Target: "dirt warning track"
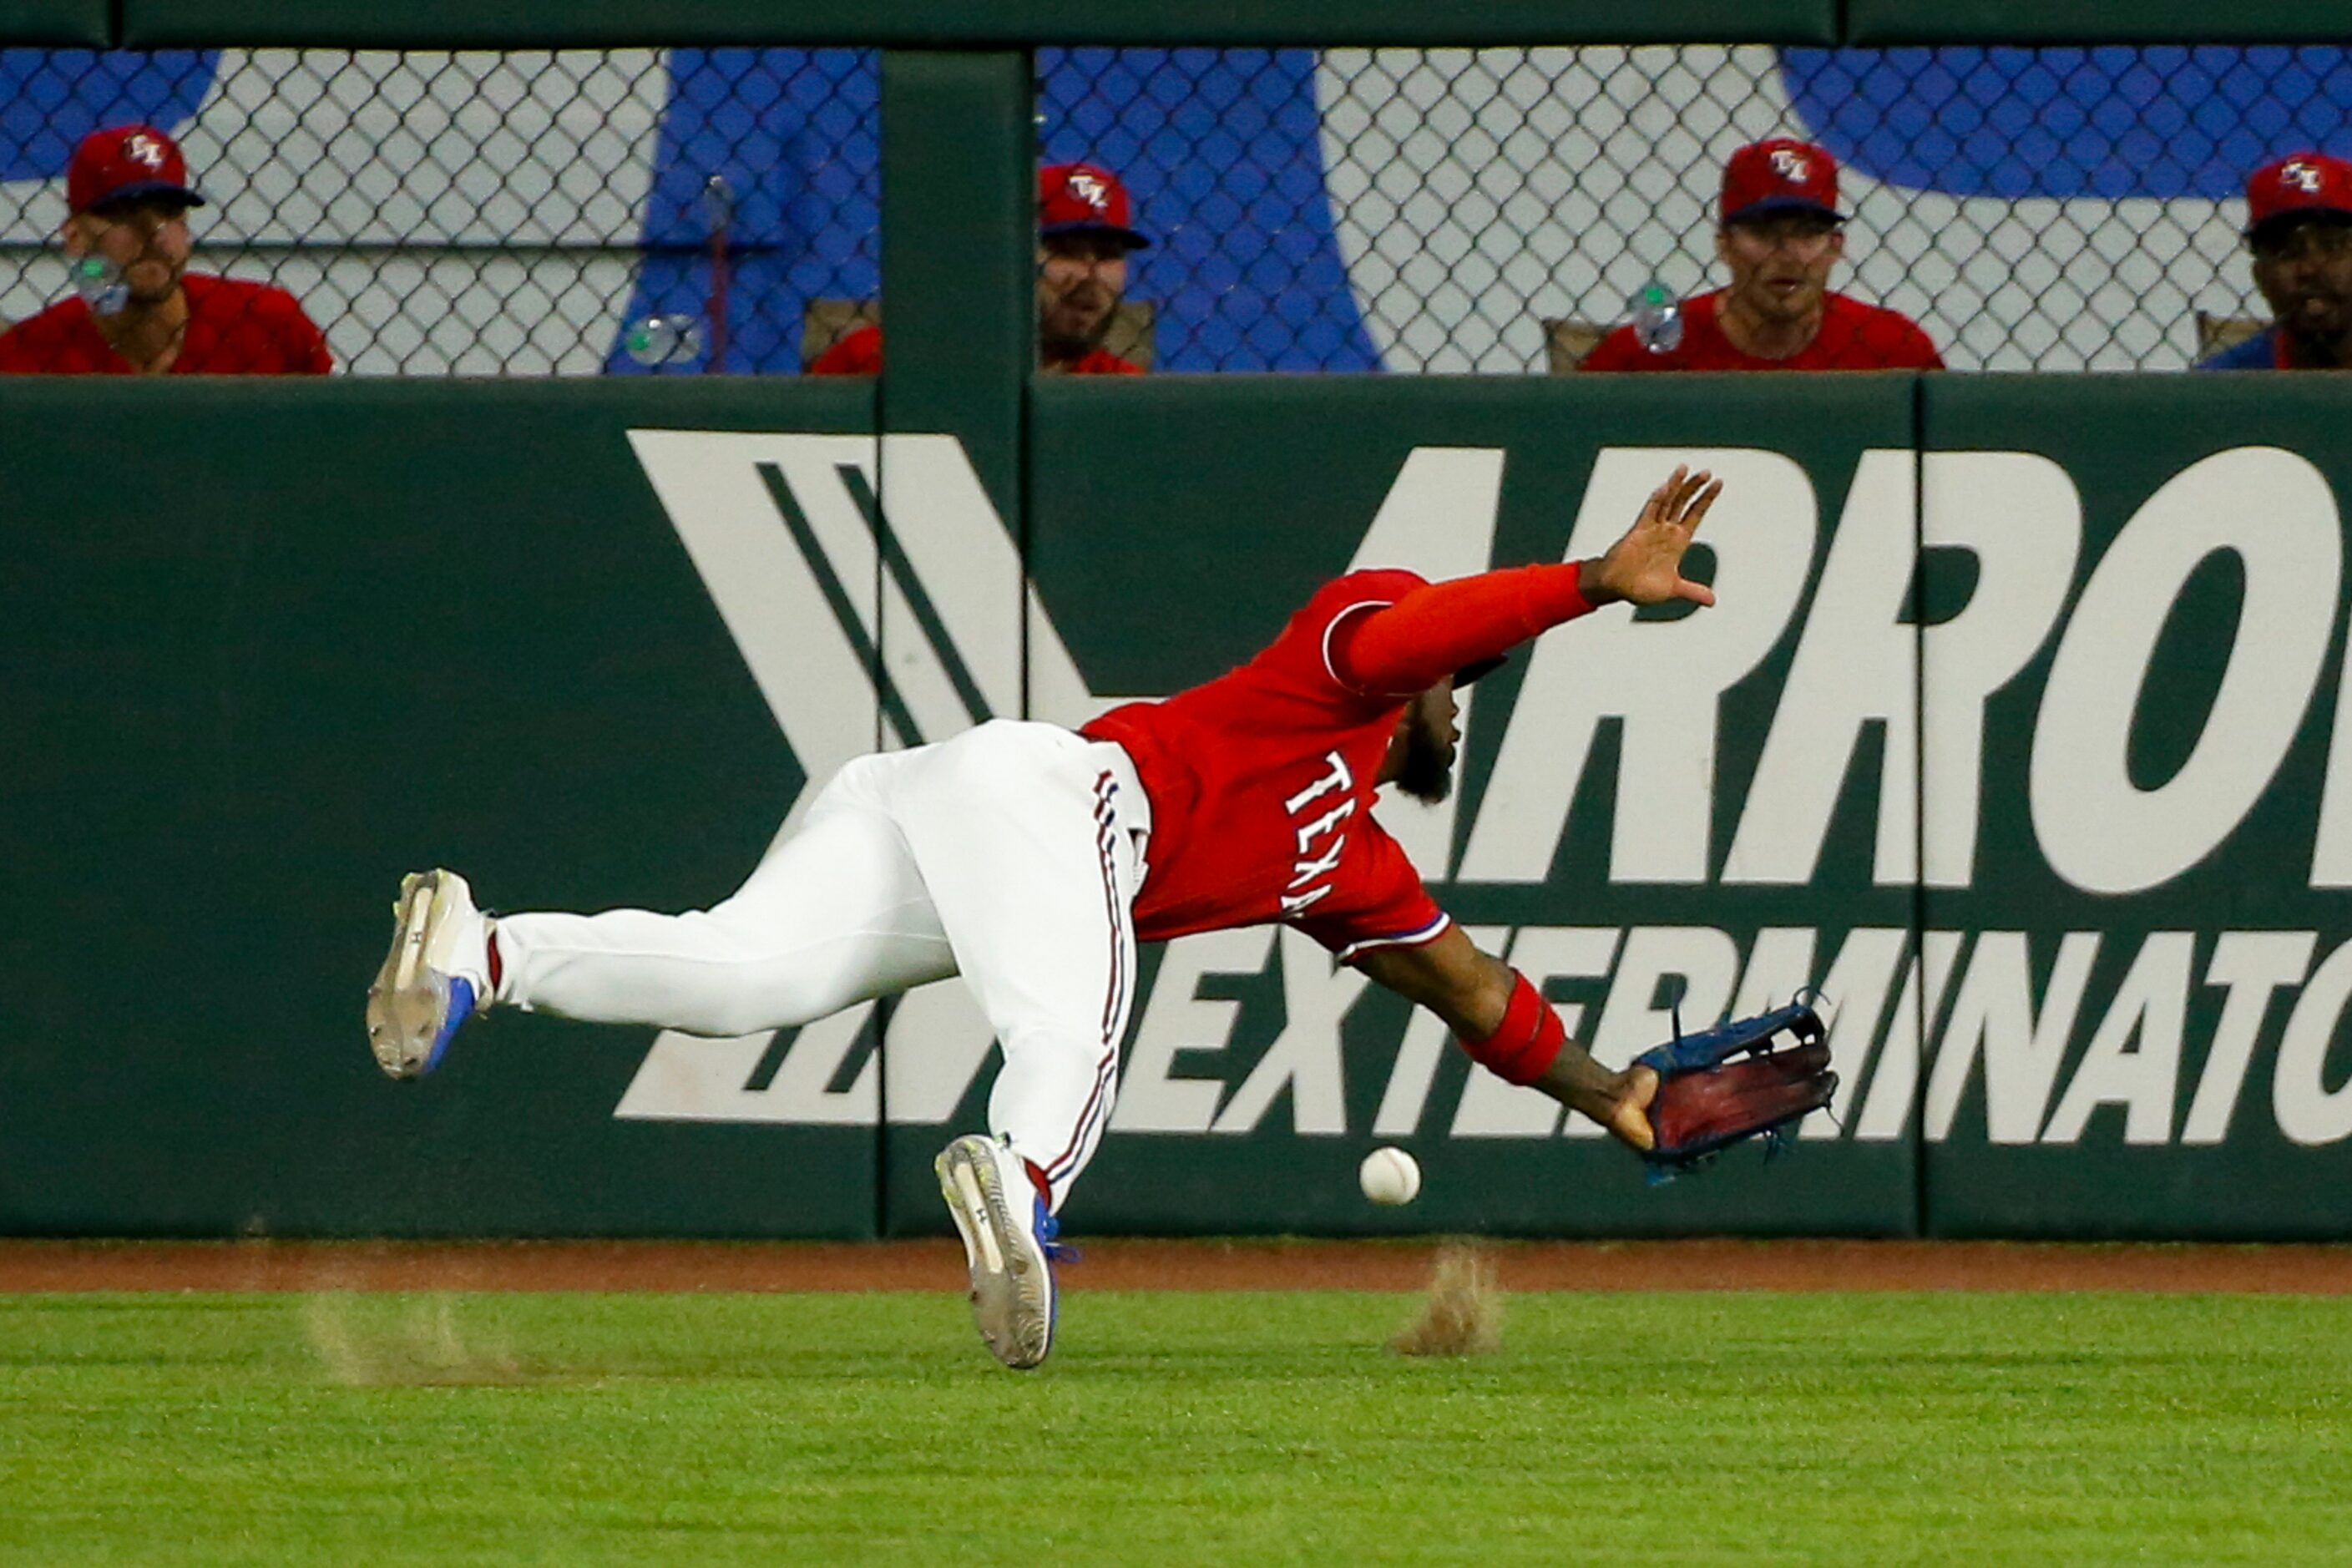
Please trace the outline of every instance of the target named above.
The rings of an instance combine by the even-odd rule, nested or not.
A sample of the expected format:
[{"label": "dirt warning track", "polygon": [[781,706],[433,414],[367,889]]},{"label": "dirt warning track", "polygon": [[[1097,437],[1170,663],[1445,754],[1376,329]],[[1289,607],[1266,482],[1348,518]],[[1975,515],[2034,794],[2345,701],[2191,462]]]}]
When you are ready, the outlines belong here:
[{"label": "dirt warning track", "polygon": [[[950,1239],[865,1243],[597,1241],[442,1242],[113,1242],[0,1240],[0,1293],[120,1290],[295,1291],[352,1290],[849,1291],[956,1289],[963,1283],[961,1248]],[[1907,1290],[1911,1289],[2352,1292],[2352,1247],[2032,1244],[1985,1242],[1706,1239],[1612,1243],[1491,1242],[1501,1285],[1512,1290]],[[1084,1262],[1061,1271],[1068,1289],[1421,1289],[1429,1279],[1436,1241],[1108,1240],[1086,1244]]]}]

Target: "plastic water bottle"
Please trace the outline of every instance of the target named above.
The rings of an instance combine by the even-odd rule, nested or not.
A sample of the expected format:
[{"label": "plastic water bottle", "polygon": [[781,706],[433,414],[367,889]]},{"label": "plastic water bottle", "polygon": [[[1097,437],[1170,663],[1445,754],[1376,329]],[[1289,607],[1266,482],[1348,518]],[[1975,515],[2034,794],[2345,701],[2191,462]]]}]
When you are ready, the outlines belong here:
[{"label": "plastic water bottle", "polygon": [[128,285],[123,279],[120,269],[110,258],[92,253],[75,259],[71,265],[70,274],[75,289],[92,313],[100,316],[110,316],[120,313],[128,304]]},{"label": "plastic water bottle", "polygon": [[689,363],[700,355],[704,345],[700,322],[690,314],[667,313],[648,317],[631,324],[623,337],[624,350],[638,364],[653,367]]},{"label": "plastic water bottle", "polygon": [[1685,322],[1678,300],[1662,286],[1654,282],[1645,287],[1632,301],[1630,312],[1634,336],[1643,348],[1651,353],[1663,354],[1675,352],[1683,342]]}]

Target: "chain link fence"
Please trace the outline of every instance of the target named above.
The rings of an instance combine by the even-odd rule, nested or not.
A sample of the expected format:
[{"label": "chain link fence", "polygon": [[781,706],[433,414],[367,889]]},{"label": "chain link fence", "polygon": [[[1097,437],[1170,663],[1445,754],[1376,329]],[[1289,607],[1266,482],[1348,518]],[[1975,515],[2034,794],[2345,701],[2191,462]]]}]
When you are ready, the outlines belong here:
[{"label": "chain link fence", "polygon": [[2200,356],[2200,331],[2263,313],[2241,241],[2243,178],[2270,156],[2309,146],[2352,155],[2352,53],[2337,47],[1842,50],[1664,47],[1525,50],[1046,51],[1041,56],[1040,121],[1050,155],[1093,155],[1125,174],[1160,247],[1138,258],[1131,292],[1155,306],[1160,364],[1182,370],[1340,369],[1517,374],[1556,366],[1557,346],[1623,321],[1632,297],[1654,282],[1680,297],[1719,286],[1715,208],[1725,158],[1742,143],[1788,134],[1824,144],[1843,162],[1848,259],[1832,286],[1918,321],[1955,370],[2178,370]]},{"label": "chain link fence", "polygon": [[[1125,177],[1155,246],[1132,262],[1133,354],[1169,371],[1538,372],[1625,314],[1629,299],[1653,282],[1685,296],[1718,285],[1714,204],[1724,158],[1742,142],[1784,134],[1823,142],[1843,162],[1848,255],[1832,286],[1918,321],[1955,369],[2180,369],[2217,323],[2262,315],[2240,239],[2243,175],[2271,155],[2307,145],[2352,154],[2352,52],[2334,47],[1842,50],[1665,47],[1487,50],[1038,50],[1036,111],[1045,159],[1099,161]],[[684,49],[512,53],[0,51],[0,318],[17,321],[70,292],[56,232],[65,216],[62,173],[76,137],[99,125],[144,119],[179,135],[211,205],[194,214],[197,268],[278,283],[323,327],[340,368],[362,374],[793,372],[878,293],[878,58],[872,50]]]},{"label": "chain link fence", "polygon": [[177,136],[207,205],[192,213],[195,269],[275,283],[291,292],[325,332],[338,366],[355,373],[567,374],[700,370],[797,370],[809,300],[871,296],[878,286],[878,57],[870,50],[643,50],[506,53],[0,51],[0,318],[16,321],[72,291],[56,235],[67,216],[64,173],[76,141],[89,129],[147,121]]}]

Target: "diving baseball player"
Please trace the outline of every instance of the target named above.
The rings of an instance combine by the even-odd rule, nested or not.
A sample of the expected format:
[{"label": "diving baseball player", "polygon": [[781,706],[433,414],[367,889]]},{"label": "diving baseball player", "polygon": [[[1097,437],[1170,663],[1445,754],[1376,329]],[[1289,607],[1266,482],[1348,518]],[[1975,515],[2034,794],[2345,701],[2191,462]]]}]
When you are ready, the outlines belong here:
[{"label": "diving baseball player", "polygon": [[454,871],[411,874],[400,888],[394,940],[366,1004],[370,1045],[386,1074],[409,1079],[431,1070],[467,1018],[490,1005],[722,1037],[800,1026],[856,1003],[961,973],[995,1030],[1004,1058],[988,1103],[990,1134],[956,1138],[935,1164],[968,1256],[974,1319],[988,1347],[1008,1367],[1033,1368],[1048,1355],[1055,1323],[1056,1214],[1108,1121],[1139,942],[1274,921],[1296,926],[1381,984],[1436,1012],[1480,1066],[1561,1100],[1638,1150],[1651,1146],[1652,1069],[1609,1070],[1573,1042],[1529,981],[1469,942],[1369,811],[1381,784],[1435,802],[1450,789],[1457,682],[1476,678],[1517,644],[1611,602],[1713,604],[1711,590],[1681,576],[1685,550],[1722,486],[1678,468],[1606,554],[1589,562],[1517,567],[1434,584],[1401,569],[1353,572],[1320,588],[1263,653],[1227,675],[1174,697],[1116,708],[1076,731],[1038,722],[992,721],[943,742],[852,761],[822,789],[797,834],[775,846],[736,894],[703,912],[483,915]]}]

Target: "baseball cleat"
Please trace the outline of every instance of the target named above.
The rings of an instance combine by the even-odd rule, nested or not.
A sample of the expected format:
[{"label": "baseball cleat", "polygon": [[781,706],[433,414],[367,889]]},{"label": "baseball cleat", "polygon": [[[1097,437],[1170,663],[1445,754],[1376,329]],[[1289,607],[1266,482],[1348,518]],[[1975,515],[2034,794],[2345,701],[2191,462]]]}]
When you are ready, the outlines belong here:
[{"label": "baseball cleat", "polygon": [[951,1142],[935,1161],[935,1171],[967,1252],[973,1320],[991,1352],[1006,1366],[1027,1371],[1042,1363],[1050,1351],[1057,1315],[1054,1262],[1071,1260],[1076,1254],[1055,1241],[1058,1225],[1033,1185],[1022,1158],[1003,1140],[969,1134]]},{"label": "baseball cleat", "polygon": [[395,1079],[414,1079],[436,1067],[455,1033],[488,997],[488,921],[475,906],[464,877],[438,869],[404,877],[394,909],[395,934],[389,952],[367,995],[366,1018],[370,1046],[383,1071]]}]

